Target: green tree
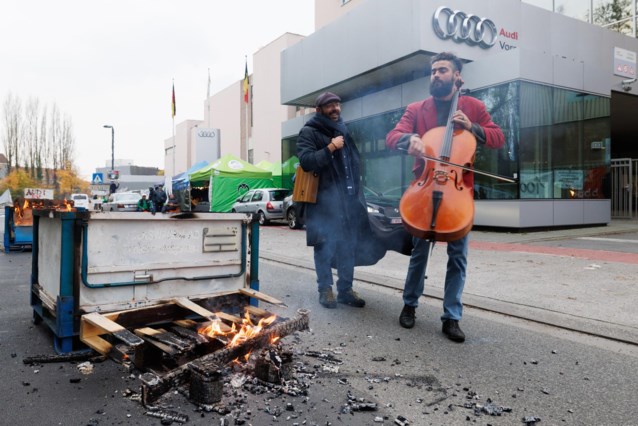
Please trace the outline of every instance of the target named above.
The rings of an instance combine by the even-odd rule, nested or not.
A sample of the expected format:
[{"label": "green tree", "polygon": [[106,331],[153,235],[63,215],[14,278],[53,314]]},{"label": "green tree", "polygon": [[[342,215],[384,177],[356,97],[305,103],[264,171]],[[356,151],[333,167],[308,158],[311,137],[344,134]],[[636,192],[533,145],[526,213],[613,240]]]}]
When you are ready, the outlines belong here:
[{"label": "green tree", "polygon": [[8,188],[10,191],[13,199],[24,196],[24,188],[43,187],[37,183],[24,169],[15,169],[0,181],[0,193],[4,192]]},{"label": "green tree", "polygon": [[593,18],[594,24],[599,25],[624,34],[632,34],[632,9],[631,0],[612,0],[612,1],[602,4],[594,9]]}]

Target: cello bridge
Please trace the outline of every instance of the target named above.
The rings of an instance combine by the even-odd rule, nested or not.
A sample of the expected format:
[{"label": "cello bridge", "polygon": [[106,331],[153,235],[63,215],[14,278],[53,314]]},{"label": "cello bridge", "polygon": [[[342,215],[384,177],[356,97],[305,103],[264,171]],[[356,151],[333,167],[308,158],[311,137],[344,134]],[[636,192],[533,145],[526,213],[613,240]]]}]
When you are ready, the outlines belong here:
[{"label": "cello bridge", "polygon": [[450,178],[447,172],[442,170],[435,170],[433,176],[433,180],[437,183],[441,185],[444,185]]}]

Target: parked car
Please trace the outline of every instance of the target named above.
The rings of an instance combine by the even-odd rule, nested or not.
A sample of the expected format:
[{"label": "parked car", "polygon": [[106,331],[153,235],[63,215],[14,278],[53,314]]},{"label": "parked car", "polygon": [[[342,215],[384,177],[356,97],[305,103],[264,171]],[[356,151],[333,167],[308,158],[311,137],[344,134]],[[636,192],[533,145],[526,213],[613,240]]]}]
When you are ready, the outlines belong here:
[{"label": "parked car", "polygon": [[141,199],[141,195],[137,193],[127,192],[123,192],[119,193],[115,193],[110,195],[107,202],[103,203],[102,207],[103,211],[133,212],[137,211],[137,202]]},{"label": "parked car", "polygon": [[247,213],[257,214],[260,225],[264,225],[273,220],[280,220],[284,219],[283,201],[292,191],[284,188],[261,188],[251,190],[246,193],[235,202],[232,207],[232,212]]},{"label": "parked car", "polygon": [[70,198],[74,203],[74,207],[79,208],[83,208],[87,210],[90,210],[90,200],[88,195],[81,193],[74,193],[76,194],[71,194]]},{"label": "parked car", "polygon": [[[410,255],[412,248],[412,236],[405,230],[399,210],[400,197],[387,197],[369,188],[364,187],[364,196],[366,201],[368,216],[372,230],[378,239],[382,241],[385,248],[389,250],[393,250],[406,255]],[[300,209],[300,205],[294,202],[292,195],[290,195],[284,199],[284,208],[286,220],[290,229],[298,229],[304,227],[303,215]]]},{"label": "parked car", "polygon": [[284,199],[283,206],[286,221],[290,229],[299,229],[304,226],[303,219],[300,213],[298,204],[294,203],[292,193]]}]

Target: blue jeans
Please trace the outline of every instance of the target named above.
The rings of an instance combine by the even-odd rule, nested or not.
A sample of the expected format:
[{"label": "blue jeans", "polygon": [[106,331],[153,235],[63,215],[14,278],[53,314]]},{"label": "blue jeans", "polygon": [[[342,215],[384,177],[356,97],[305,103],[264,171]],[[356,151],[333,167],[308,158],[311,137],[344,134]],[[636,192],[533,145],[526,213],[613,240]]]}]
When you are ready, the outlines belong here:
[{"label": "blue jeans", "polygon": [[[443,312],[441,320],[451,319],[456,320],[461,320],[463,306],[461,300],[466,276],[468,245],[468,235],[460,239],[447,243],[447,250],[448,258],[444,289]],[[418,299],[423,293],[426,268],[431,241],[413,237],[414,246],[411,256],[403,294],[404,305],[418,307]]]},{"label": "blue jeans", "polygon": [[332,239],[314,246],[314,260],[317,277],[318,291],[321,292],[330,289],[333,284],[333,278],[331,264],[333,258],[336,257],[338,278],[337,283],[337,291],[341,292],[352,288],[355,261],[351,238],[343,241],[337,241]]}]

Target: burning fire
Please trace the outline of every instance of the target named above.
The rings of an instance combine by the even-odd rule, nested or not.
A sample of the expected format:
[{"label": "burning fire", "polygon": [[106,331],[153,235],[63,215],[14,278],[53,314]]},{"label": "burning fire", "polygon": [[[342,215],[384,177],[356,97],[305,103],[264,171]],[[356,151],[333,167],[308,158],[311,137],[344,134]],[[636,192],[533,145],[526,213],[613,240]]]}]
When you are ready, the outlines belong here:
[{"label": "burning fire", "polygon": [[14,218],[17,226],[32,226],[32,209],[49,209],[62,212],[69,212],[74,211],[74,205],[73,201],[70,201],[65,198],[64,200],[32,199],[25,199],[22,204],[18,199],[14,204]]},{"label": "burning fire", "polygon": [[[208,325],[199,329],[198,333],[212,337],[225,337],[229,339],[226,347],[234,347],[258,335],[264,328],[273,323],[276,319],[276,315],[260,319],[256,326],[251,320],[248,312],[246,312],[239,330],[233,322],[231,329],[227,331],[223,331],[221,325],[221,320],[217,319],[213,321]],[[272,338],[271,344],[277,341],[279,337]]]}]

